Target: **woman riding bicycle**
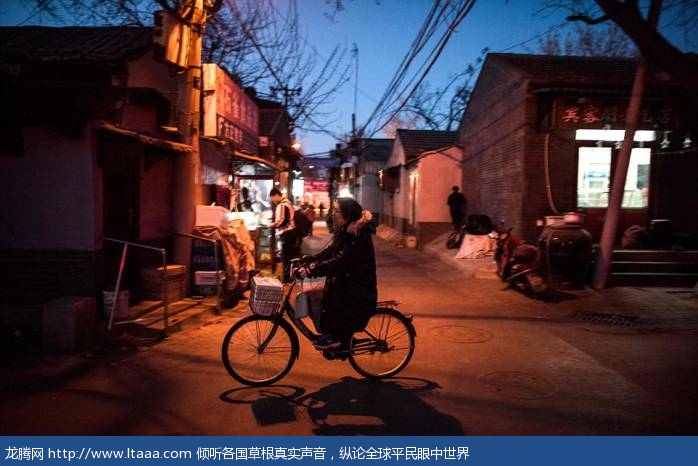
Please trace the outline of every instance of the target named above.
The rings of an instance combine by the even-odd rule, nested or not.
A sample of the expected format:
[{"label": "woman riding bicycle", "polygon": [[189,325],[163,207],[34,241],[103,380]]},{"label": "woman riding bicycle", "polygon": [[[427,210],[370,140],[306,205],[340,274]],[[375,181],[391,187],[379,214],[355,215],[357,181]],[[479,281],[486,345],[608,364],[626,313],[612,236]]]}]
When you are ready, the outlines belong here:
[{"label": "woman riding bicycle", "polygon": [[334,202],[333,215],[334,232],[331,244],[315,256],[305,256],[304,261],[305,265],[299,269],[298,273],[301,277],[312,276],[326,276],[319,330],[323,335],[315,342],[315,346],[320,349],[337,348],[347,343],[353,333],[361,330],[365,327],[372,312],[376,309],[377,295],[376,263],[372,235],[376,233],[370,212],[362,210],[361,205],[351,198],[339,198]]}]

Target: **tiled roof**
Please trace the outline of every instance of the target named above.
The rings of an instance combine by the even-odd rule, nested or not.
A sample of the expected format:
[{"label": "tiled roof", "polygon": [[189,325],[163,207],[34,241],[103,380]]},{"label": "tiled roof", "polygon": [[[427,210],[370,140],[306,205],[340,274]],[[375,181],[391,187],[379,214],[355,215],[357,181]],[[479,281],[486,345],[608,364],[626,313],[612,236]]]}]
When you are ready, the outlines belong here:
[{"label": "tiled roof", "polygon": [[364,161],[371,161],[386,162],[389,158],[391,154],[394,140],[392,139],[360,139],[359,142],[361,156]]},{"label": "tiled roof", "polygon": [[[555,56],[551,55],[510,54],[490,53],[487,58],[493,62],[502,62],[515,67],[535,84],[560,87],[575,86],[628,87],[632,85],[637,65],[637,60],[632,58],[612,57]],[[653,73],[651,69],[649,75],[650,81],[668,80],[665,75]]]},{"label": "tiled roof", "polygon": [[400,140],[405,154],[405,162],[406,164],[420,156],[424,152],[442,148],[456,144],[458,135],[457,131],[441,131],[417,130],[397,129],[397,136]]},{"label": "tiled roof", "polygon": [[11,63],[41,62],[48,63],[113,64],[140,57],[153,46],[153,27],[52,27],[24,26],[22,27],[0,27],[0,62]]}]

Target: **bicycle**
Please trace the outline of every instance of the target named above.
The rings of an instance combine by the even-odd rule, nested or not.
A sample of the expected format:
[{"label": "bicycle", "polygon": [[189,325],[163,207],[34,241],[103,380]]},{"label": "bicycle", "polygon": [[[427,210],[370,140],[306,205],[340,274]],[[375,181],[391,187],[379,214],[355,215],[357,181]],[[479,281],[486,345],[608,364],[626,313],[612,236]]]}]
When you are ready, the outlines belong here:
[{"label": "bicycle", "polygon": [[[268,315],[254,314],[243,318],[231,326],[223,339],[222,350],[222,359],[227,372],[240,383],[251,386],[261,386],[273,384],[288,374],[300,354],[300,346],[297,331],[313,343],[322,336],[314,332],[301,320],[291,302],[291,296],[300,279],[291,272],[292,282],[284,286],[279,305]],[[412,317],[402,314],[397,308],[401,302],[394,300],[379,301],[364,329],[355,333],[338,349],[318,349],[327,360],[348,360],[353,369],[366,378],[383,379],[395,376],[407,366],[414,354],[416,331],[412,323]],[[296,258],[293,262],[294,269],[300,263]]]}]

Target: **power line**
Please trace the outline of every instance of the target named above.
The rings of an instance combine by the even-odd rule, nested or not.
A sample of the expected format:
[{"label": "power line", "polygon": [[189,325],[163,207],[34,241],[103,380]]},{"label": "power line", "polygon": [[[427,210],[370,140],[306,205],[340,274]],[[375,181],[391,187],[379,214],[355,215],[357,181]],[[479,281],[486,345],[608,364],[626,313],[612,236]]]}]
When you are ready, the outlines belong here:
[{"label": "power line", "polygon": [[370,122],[374,119],[386,105],[387,101],[395,91],[417,53],[423,47],[420,43],[429,27],[438,8],[440,1],[436,0],[428,13],[416,37],[413,41],[408,51],[405,55],[388,85],[387,89],[379,100],[375,108],[362,127],[366,128]]},{"label": "power line", "polygon": [[[454,9],[456,10],[455,17],[449,22],[446,30],[420,67],[416,75],[414,75],[397,95],[393,96],[399,83],[404,80],[407,68],[399,69],[383,99],[382,100],[362,127],[363,133],[373,135],[385,126],[405,105],[426,77],[441,54],[453,32],[457,26],[471,10],[474,5],[475,0],[469,0]],[[437,10],[441,2],[437,1],[427,17],[427,21],[418,35],[418,39],[424,37],[431,37],[437,24],[426,24],[433,22],[434,14],[436,14],[436,21],[441,22],[440,18],[444,15],[451,2],[448,2]],[[398,105],[397,109],[393,110],[390,117],[381,125],[377,129],[370,132],[366,130],[375,119],[396,104]],[[410,57],[402,62],[409,66],[418,52],[426,45],[416,40],[413,44],[412,51],[406,56]]]},{"label": "power line", "polygon": [[503,49],[499,50],[499,52],[506,52],[520,47],[534,40],[549,34],[555,31],[562,29],[569,24],[566,22],[564,22],[550,27],[546,32],[540,33],[528,39]]},{"label": "power line", "polygon": [[[369,133],[366,129],[372,121],[380,116],[385,114],[385,111],[378,112],[380,105],[376,107],[372,115],[362,128],[366,134],[372,135],[376,133],[386,126],[403,108],[426,77],[428,73],[435,63],[443,48],[447,44],[443,41],[448,39],[457,25],[472,8],[474,4],[474,0],[466,5],[459,12],[457,17],[449,27],[449,29],[442,37],[437,48],[433,49],[429,57],[432,57],[427,66],[424,62],[420,68],[421,71],[426,66],[426,71],[423,72],[416,83],[412,87],[406,97],[402,98],[397,108],[390,112],[390,117],[386,119],[382,125]],[[522,46],[530,42],[553,32],[564,28],[569,23],[563,22],[556,25],[549,27],[547,31],[542,33],[537,34],[526,40],[501,50],[499,52],[505,52]],[[408,86],[406,85],[402,92],[397,95],[391,102],[391,104],[395,103],[395,99],[402,97],[407,90]],[[414,75],[408,84],[409,86],[413,83],[417,75]],[[392,107],[383,103],[385,110]]]}]

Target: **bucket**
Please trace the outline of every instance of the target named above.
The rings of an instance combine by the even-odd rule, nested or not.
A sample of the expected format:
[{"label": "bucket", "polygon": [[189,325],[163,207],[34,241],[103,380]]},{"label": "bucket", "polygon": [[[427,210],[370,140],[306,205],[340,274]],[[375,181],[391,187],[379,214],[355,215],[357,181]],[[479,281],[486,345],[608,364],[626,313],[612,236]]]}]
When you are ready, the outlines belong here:
[{"label": "bucket", "polygon": [[406,244],[407,248],[413,249],[416,248],[417,243],[417,239],[416,236],[407,236],[406,240]]},{"label": "bucket", "polygon": [[[115,319],[126,317],[129,309],[129,290],[119,290],[116,301],[116,311],[114,315]],[[103,310],[104,314],[108,319],[111,313],[115,295],[114,290],[103,290]]]}]

